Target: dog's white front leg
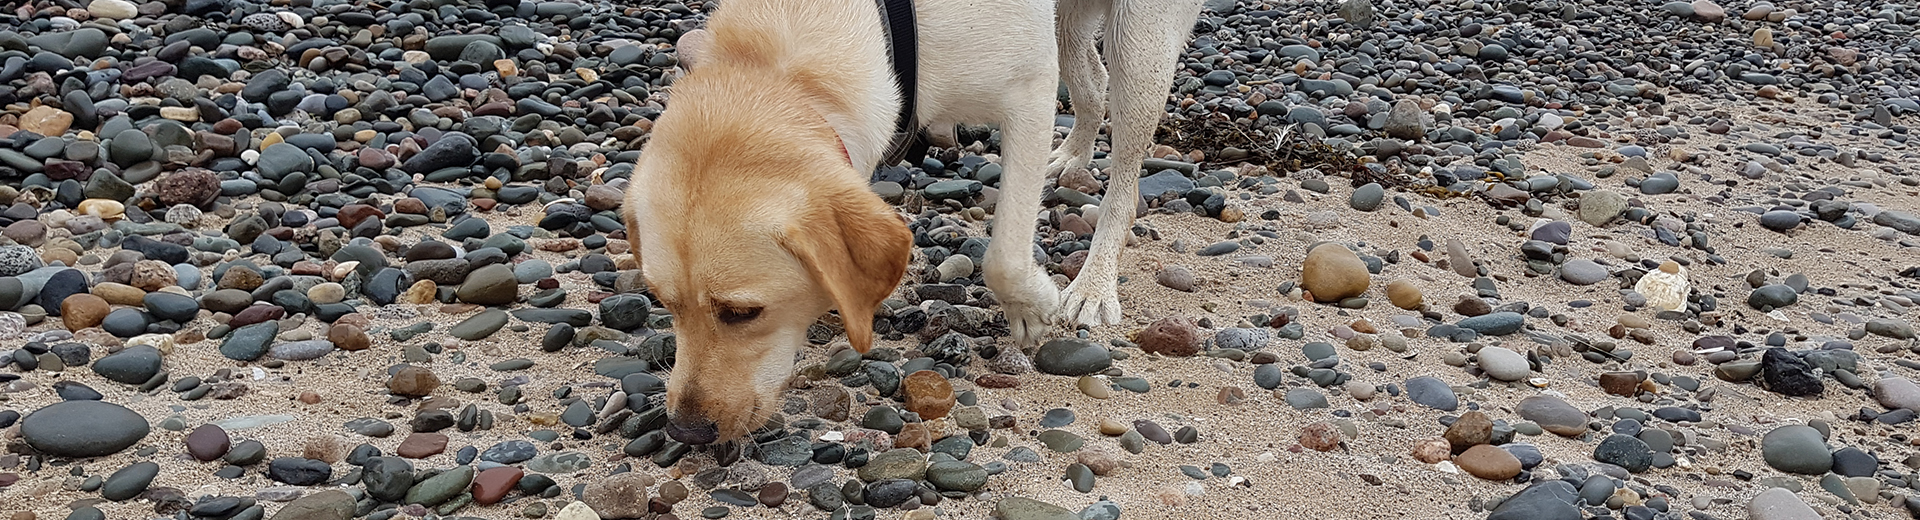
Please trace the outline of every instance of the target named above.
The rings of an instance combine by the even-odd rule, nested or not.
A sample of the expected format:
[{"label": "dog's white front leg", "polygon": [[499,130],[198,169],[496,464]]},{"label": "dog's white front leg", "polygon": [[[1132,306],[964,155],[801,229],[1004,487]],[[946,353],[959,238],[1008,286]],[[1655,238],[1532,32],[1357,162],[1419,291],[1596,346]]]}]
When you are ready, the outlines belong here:
[{"label": "dog's white front leg", "polygon": [[1048,334],[1056,321],[1060,293],[1053,282],[1035,262],[1032,254],[1036,222],[1046,184],[1044,168],[1052,119],[1050,88],[1026,88],[1009,93],[1023,105],[1013,107],[1002,125],[1003,174],[985,270],[985,282],[996,296],[1009,323],[1012,336],[1019,346],[1037,345]]}]

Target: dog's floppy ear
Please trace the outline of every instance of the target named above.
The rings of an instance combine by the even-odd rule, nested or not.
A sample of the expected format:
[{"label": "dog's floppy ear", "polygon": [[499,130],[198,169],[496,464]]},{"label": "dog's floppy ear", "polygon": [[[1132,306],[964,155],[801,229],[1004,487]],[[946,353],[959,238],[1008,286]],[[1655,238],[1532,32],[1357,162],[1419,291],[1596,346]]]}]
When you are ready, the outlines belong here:
[{"label": "dog's floppy ear", "polygon": [[890,295],[903,276],[910,259],[912,236],[900,217],[877,196],[860,186],[814,197],[818,204],[786,230],[785,245],[805,266],[818,283],[827,290],[845,325],[849,342],[857,352],[865,353],[871,348],[873,340],[873,315],[880,303]]},{"label": "dog's floppy ear", "polygon": [[705,29],[695,29],[683,34],[675,43],[675,54],[680,67],[690,71],[710,50],[713,46],[713,35]]}]

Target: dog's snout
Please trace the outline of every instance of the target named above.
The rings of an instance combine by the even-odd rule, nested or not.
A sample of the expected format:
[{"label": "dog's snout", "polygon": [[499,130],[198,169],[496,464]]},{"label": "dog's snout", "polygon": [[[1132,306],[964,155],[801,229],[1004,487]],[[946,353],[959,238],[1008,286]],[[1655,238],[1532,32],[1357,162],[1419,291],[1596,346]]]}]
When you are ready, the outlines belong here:
[{"label": "dog's snout", "polygon": [[714,422],[703,417],[697,417],[673,416],[665,429],[669,437],[676,441],[690,445],[703,445],[710,444],[718,440],[718,428]]}]

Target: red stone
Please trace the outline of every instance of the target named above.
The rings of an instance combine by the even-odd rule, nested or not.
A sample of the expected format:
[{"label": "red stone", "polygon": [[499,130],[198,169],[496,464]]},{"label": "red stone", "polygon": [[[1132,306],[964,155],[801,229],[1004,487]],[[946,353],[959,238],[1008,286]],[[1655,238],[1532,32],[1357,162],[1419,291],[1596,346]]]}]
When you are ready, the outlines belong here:
[{"label": "red stone", "polygon": [[342,226],[351,229],[368,218],[380,219],[386,216],[384,212],[372,206],[363,204],[349,204],[342,207],[335,216]]},{"label": "red stone", "polygon": [[444,435],[436,433],[413,433],[408,435],[396,449],[396,454],[404,458],[419,459],[430,457],[444,452],[449,439]]},{"label": "red stone", "polygon": [[473,481],[472,492],[476,504],[483,505],[490,505],[501,501],[515,486],[524,474],[521,469],[512,467],[497,467],[480,472]]},{"label": "red stone", "polygon": [[1001,374],[986,374],[977,377],[974,383],[978,386],[986,388],[1016,388],[1020,383],[1020,379],[1016,376]]},{"label": "red stone", "polygon": [[199,461],[212,461],[225,455],[230,447],[231,440],[227,432],[218,425],[208,423],[200,426],[188,434],[185,440],[186,448],[189,454]]},{"label": "red stone", "polygon": [[1197,326],[1192,320],[1182,316],[1172,316],[1155,322],[1139,333],[1136,341],[1142,350],[1167,356],[1178,357],[1193,356],[1199,352],[1201,345]]},{"label": "red stone", "polygon": [[323,267],[316,263],[308,261],[298,261],[291,267],[290,272],[295,275],[318,276],[324,273]]},{"label": "red stone", "polygon": [[252,324],[281,319],[285,314],[285,308],[275,305],[252,305],[237,313],[229,320],[228,325],[232,328],[237,328]]}]

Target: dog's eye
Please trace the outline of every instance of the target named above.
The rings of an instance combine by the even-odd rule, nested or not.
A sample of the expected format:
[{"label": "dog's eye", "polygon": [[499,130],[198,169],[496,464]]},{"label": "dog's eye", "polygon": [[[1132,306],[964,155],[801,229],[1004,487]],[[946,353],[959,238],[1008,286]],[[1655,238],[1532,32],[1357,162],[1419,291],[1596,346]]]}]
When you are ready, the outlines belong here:
[{"label": "dog's eye", "polygon": [[732,308],[722,308],[719,312],[719,317],[721,321],[727,324],[736,325],[748,322],[753,320],[761,315],[762,307],[743,308],[742,309]]}]

